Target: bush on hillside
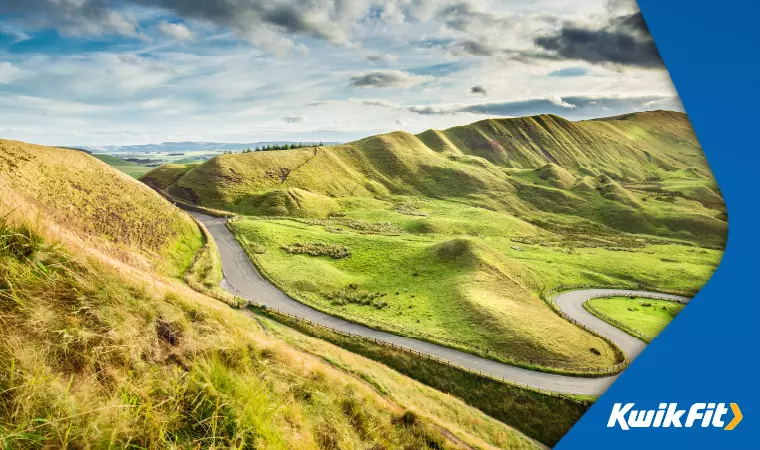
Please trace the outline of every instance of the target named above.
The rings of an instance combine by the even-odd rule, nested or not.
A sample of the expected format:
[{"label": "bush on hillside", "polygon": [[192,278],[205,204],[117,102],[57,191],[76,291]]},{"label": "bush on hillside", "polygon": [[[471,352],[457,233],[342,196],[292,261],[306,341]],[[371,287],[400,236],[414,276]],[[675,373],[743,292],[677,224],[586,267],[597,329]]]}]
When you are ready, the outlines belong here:
[{"label": "bush on hillside", "polygon": [[398,227],[389,222],[380,222],[372,223],[359,220],[350,220],[345,222],[345,225],[362,233],[367,234],[375,234],[398,235],[403,233]]},{"label": "bush on hillside", "polygon": [[388,294],[377,292],[371,292],[361,289],[355,284],[351,284],[344,288],[323,294],[333,305],[342,306],[348,304],[353,304],[376,307],[378,310],[388,306],[387,302],[381,299]]},{"label": "bush on hillside", "polygon": [[398,213],[406,215],[415,216],[427,217],[429,214],[423,211],[420,211],[415,203],[411,201],[407,200],[400,203],[395,206],[394,211]]},{"label": "bush on hillside", "polygon": [[351,256],[350,252],[347,247],[337,244],[332,244],[320,242],[312,243],[303,243],[298,242],[291,244],[280,247],[289,254],[299,254],[313,256],[329,256],[334,259],[340,259],[347,258]]},{"label": "bush on hillside", "polygon": [[263,245],[259,243],[254,242],[252,243],[248,243],[248,247],[250,252],[254,254],[265,254],[266,252],[266,247]]}]

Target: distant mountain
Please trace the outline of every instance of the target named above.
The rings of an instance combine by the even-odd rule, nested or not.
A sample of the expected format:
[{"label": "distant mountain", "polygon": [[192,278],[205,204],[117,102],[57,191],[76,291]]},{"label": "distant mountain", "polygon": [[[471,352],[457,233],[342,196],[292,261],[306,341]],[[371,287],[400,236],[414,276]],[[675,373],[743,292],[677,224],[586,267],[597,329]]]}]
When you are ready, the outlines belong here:
[{"label": "distant mountain", "polygon": [[[295,141],[260,141],[262,142],[242,143],[195,142],[165,142],[157,144],[128,145],[124,146],[88,146],[82,147],[88,150],[97,152],[110,154],[115,153],[148,153],[183,152],[211,150],[228,151],[241,151],[249,148],[253,149],[268,145],[299,144]],[[335,142],[324,142],[324,144],[338,144]]]}]

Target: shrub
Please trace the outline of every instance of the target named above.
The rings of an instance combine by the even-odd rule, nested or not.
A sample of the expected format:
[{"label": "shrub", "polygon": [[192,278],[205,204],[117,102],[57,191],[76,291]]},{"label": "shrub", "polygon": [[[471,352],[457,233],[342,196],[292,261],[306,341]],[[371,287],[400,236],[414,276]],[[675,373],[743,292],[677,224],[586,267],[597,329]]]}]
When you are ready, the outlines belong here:
[{"label": "shrub", "polygon": [[412,411],[408,410],[398,417],[394,419],[394,422],[403,426],[408,427],[415,425],[418,421],[418,416]]},{"label": "shrub", "polygon": [[329,256],[334,259],[349,258],[351,255],[347,247],[339,244],[332,244],[320,242],[312,243],[297,243],[299,242],[280,247],[289,254],[302,254],[312,256]]},{"label": "shrub", "polygon": [[401,230],[390,222],[382,222],[372,223],[359,220],[350,220],[345,222],[345,225],[362,233],[367,234],[377,234],[398,235],[403,234]]},{"label": "shrub", "polygon": [[265,254],[266,252],[266,247],[263,245],[259,243],[250,243],[249,242],[248,247],[250,251],[251,252],[255,254]]},{"label": "shrub", "polygon": [[396,205],[394,211],[401,214],[413,216],[418,216],[425,217],[429,215],[427,212],[422,211],[421,212],[413,202],[407,200],[403,202]]},{"label": "shrub", "polygon": [[355,304],[375,307],[381,309],[388,306],[388,303],[380,298],[387,296],[387,294],[378,292],[371,292],[360,289],[357,284],[351,284],[342,289],[330,292],[324,294],[324,297],[331,301],[333,305],[342,306],[348,304]]}]

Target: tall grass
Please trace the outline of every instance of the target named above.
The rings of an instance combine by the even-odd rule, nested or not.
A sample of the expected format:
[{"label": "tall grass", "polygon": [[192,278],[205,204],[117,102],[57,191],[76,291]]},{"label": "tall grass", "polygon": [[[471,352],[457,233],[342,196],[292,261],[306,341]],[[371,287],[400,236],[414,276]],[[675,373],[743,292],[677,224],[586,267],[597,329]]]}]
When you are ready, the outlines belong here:
[{"label": "tall grass", "polygon": [[97,261],[72,258],[59,246],[46,242],[31,226],[13,225],[0,220],[0,444],[5,448],[230,448],[319,449],[356,448],[449,448],[453,446],[439,431],[420,420],[411,420],[401,411],[389,410],[371,391],[346,382],[320,364],[310,363],[282,348],[255,341],[249,333],[231,326],[225,319],[174,293],[152,292],[144,286],[131,284]]},{"label": "tall grass", "polygon": [[585,412],[593,401],[590,397],[579,396],[575,399],[551,396],[475,375],[426,358],[421,358],[399,350],[354,337],[346,337],[322,328],[313,326],[266,310],[257,310],[258,313],[271,318],[289,327],[339,346],[358,354],[380,362],[401,373],[443,392],[451,394],[491,416],[521,431],[528,436],[550,446],[556,444]]},{"label": "tall grass", "polygon": [[20,142],[0,140],[0,184],[3,190],[0,202],[3,208],[15,209],[31,216],[37,214],[49,229],[59,229],[70,238],[74,236],[82,240],[82,246],[99,251],[127,264],[160,271],[164,275],[180,278],[191,262],[192,256],[200,245],[200,234],[197,228],[181,211],[170,207],[169,203],[146,186],[132,179],[83,152],[27,144]]}]

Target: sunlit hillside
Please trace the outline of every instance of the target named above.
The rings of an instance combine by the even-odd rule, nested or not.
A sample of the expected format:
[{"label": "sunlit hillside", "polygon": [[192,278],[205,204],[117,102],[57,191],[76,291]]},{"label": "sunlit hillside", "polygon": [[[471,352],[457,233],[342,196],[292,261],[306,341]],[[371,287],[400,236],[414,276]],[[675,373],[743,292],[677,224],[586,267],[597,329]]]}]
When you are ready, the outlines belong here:
[{"label": "sunlit hillside", "polygon": [[[190,218],[150,189],[84,153],[4,141],[0,142],[0,181],[3,185],[0,227],[0,366],[0,441],[8,448],[89,448],[112,447],[167,448],[280,448],[284,449],[385,448],[531,448],[537,445],[518,432],[455,399],[402,376],[384,366],[324,344],[293,345],[270,332],[264,323],[190,289],[176,278],[186,270],[201,242],[199,230]],[[351,371],[328,361],[355,360]]]}]

